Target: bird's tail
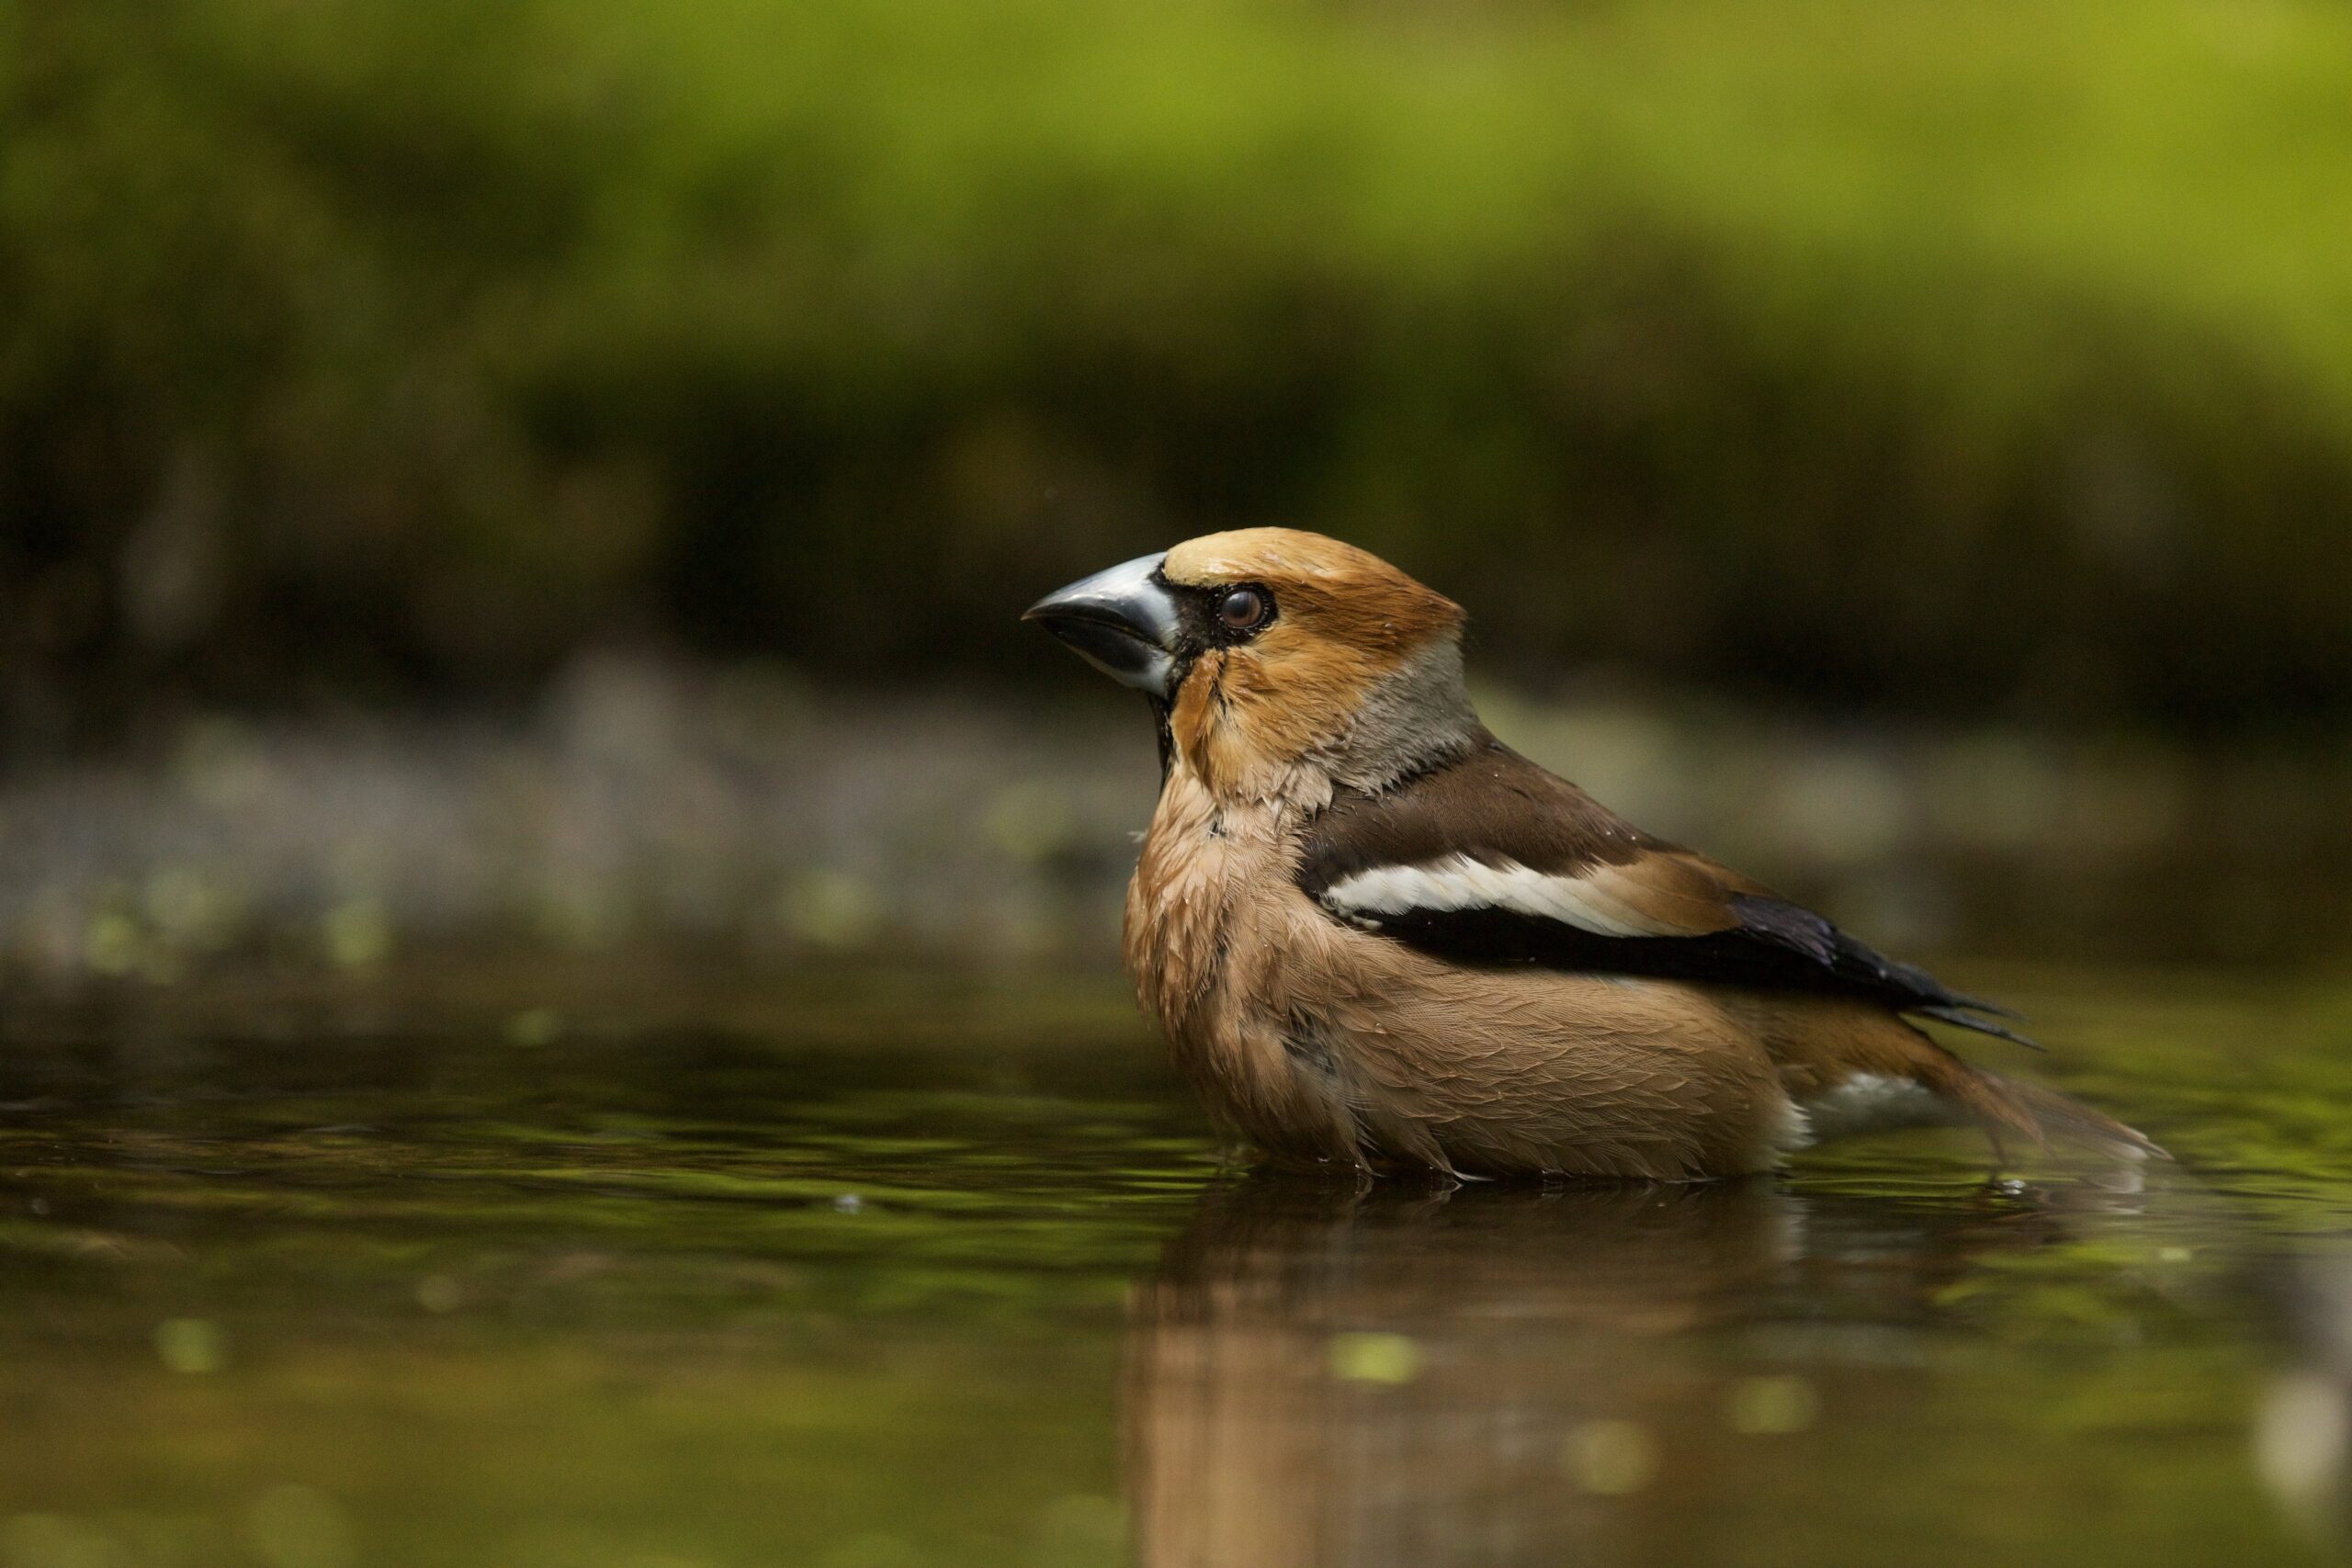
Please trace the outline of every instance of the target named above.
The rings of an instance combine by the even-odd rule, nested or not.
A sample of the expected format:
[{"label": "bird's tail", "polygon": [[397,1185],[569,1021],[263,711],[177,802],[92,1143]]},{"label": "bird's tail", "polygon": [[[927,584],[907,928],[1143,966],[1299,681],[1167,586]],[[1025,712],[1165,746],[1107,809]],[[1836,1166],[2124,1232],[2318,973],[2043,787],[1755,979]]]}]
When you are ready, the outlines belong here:
[{"label": "bird's tail", "polygon": [[1933,1060],[1922,1064],[1921,1081],[1997,1134],[2005,1131],[2021,1134],[2041,1148],[2055,1143],[2086,1145],[2125,1158],[2170,1157],[2157,1144],[2134,1128],[2054,1089],[2001,1076],[1975,1066],[1932,1045]]}]

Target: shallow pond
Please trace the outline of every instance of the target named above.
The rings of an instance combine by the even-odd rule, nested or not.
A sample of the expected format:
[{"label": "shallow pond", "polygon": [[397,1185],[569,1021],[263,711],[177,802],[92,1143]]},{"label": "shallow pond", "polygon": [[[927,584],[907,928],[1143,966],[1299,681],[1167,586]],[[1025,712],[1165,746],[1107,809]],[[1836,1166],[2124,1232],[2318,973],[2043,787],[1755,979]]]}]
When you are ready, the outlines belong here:
[{"label": "shallow pond", "polygon": [[2333,1258],[2352,1220],[2352,993],[2339,987],[1968,974],[2027,1004],[2052,1055],[2026,1064],[2143,1124],[2181,1156],[2136,1184],[2092,1168],[1988,1185],[1979,1145],[1957,1134],[1885,1139],[1809,1158],[1783,1179],[1695,1190],[1394,1190],[1220,1173],[1215,1143],[1114,983],[844,976],[818,980],[481,975],[348,991],[270,985],[72,1004],[20,998],[0,1021],[0,1562],[14,1568],[693,1565],[1440,1568],[1453,1564],[2197,1563],[2321,1561],[2341,1434]]}]

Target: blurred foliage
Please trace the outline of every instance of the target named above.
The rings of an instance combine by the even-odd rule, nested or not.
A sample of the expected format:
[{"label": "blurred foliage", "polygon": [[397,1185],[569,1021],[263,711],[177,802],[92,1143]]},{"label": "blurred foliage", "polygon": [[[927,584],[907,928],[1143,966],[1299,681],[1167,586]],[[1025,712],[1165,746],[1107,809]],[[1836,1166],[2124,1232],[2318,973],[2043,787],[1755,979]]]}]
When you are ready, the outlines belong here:
[{"label": "blurred foliage", "polygon": [[1529,0],[1176,0],[1152,6],[931,0],[85,0],[0,7],[0,695],[19,730],[63,728],[130,698],[516,689],[584,639],[648,636],[859,674],[1033,660],[1008,612],[1076,571],[1211,525],[1277,519],[1340,532],[1396,557],[1475,606],[1489,649],[1529,665],[1595,660],[1824,698],[2231,726],[2352,710],[2352,593],[2340,519],[2352,501],[2352,271],[2344,255],[2352,17],[2319,3],[1553,5]]}]

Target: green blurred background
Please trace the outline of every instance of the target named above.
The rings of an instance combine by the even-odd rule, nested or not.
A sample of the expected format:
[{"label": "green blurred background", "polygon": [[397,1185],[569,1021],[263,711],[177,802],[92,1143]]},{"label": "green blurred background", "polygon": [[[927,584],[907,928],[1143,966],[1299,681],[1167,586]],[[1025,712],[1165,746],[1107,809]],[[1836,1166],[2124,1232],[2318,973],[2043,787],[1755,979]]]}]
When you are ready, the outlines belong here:
[{"label": "green blurred background", "polygon": [[[1041,866],[1034,947],[1092,929],[1148,794],[1148,761],[1073,806],[1108,699],[1012,615],[1046,587],[1208,528],[1272,520],[1339,533],[1391,556],[1472,607],[1478,664],[1554,762],[1807,892],[1873,909],[1932,944],[2255,955],[2346,948],[2352,694],[2352,14],[2320,3],[1539,3],[1535,0],[80,0],[0,7],[0,694],[21,864],[0,895],[13,951],[117,968],[312,921],[365,954],[405,932],[515,926],[569,941],[765,927],[820,942],[1010,918],[972,887]],[[585,894],[636,814],[520,851],[522,892],[396,887],[417,795],[480,787],[413,770],[468,723],[526,737],[490,771],[710,751],[722,782],[770,767],[804,839],[679,914],[674,857]],[[826,800],[922,763],[934,751],[1005,754],[964,813],[1004,865],[918,897],[893,884],[969,847],[872,848]],[[715,823],[693,851],[727,863],[769,829],[650,784],[644,809]],[[1788,784],[1794,818],[1676,784],[1692,773]],[[400,778],[285,848],[288,803],[364,796],[370,766]],[[342,763],[305,775],[302,725],[339,725]],[[1787,827],[1860,812],[1876,836],[1860,849]],[[220,769],[277,774],[281,793],[220,796]],[[811,797],[803,761],[867,747]],[[385,735],[381,715],[491,715]]]}]

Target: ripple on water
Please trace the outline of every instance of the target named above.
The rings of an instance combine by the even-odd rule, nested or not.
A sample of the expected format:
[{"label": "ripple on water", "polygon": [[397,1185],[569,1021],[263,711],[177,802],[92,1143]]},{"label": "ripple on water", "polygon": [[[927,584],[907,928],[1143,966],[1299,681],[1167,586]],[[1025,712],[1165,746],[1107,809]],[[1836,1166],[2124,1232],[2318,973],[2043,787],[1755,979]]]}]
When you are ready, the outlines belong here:
[{"label": "ripple on water", "polygon": [[[118,1009],[17,1007],[0,1029],[0,1562],[17,1564],[780,1563],[1363,1565],[2298,1561],[2328,1521],[2347,1368],[2329,1328],[2327,1240],[2352,1228],[2352,1007],[2312,987],[2150,995],[2099,979],[2042,979],[2031,1003],[2057,1077],[2153,1130],[2182,1156],[2137,1180],[2043,1168],[1994,1181],[1971,1139],[1937,1134],[1818,1151],[1783,1179],[1696,1189],[1428,1187],[1219,1175],[1216,1144],[1112,984],[743,984],[625,997],[479,983],[469,992],[172,995]],[[2257,1472],[2249,1413],[2272,1419]]]}]

